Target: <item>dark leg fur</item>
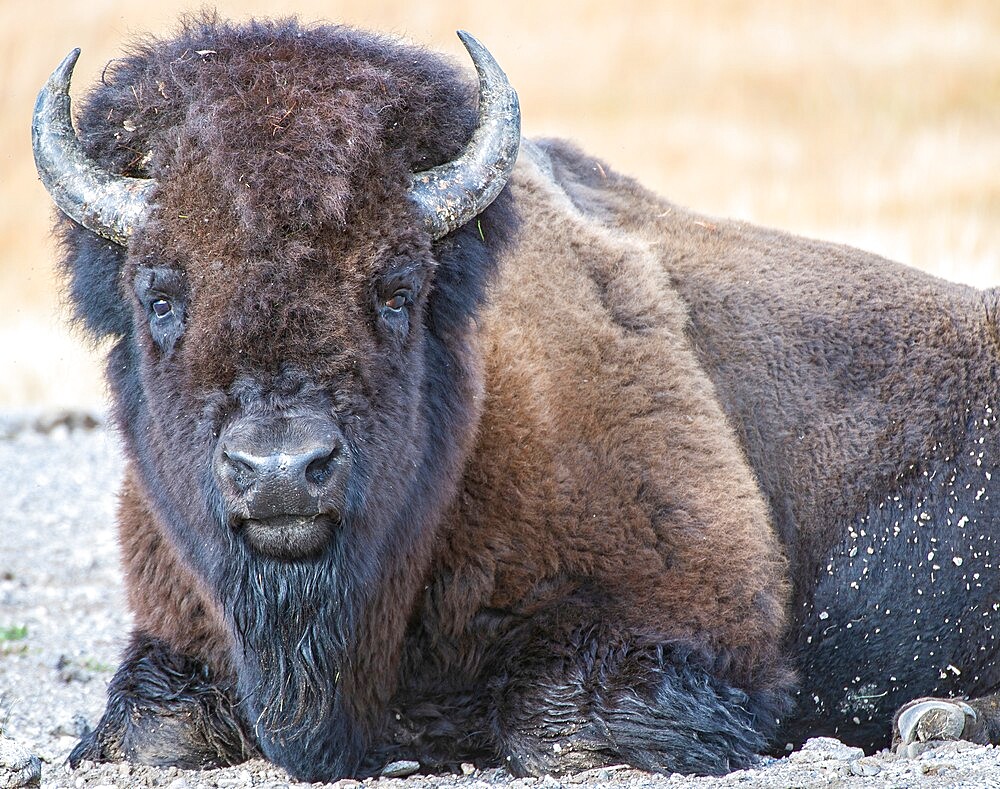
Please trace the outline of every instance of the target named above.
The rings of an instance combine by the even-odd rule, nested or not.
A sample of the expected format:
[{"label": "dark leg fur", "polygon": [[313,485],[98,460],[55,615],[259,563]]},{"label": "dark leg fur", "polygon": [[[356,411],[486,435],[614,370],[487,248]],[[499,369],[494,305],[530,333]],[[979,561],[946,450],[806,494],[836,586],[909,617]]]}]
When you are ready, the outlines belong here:
[{"label": "dark leg fur", "polygon": [[171,650],[164,642],[136,633],[116,674],[108,688],[108,706],[96,729],[88,733],[73,750],[68,760],[74,768],[82,761],[127,761],[158,766],[173,766],[190,769],[236,764],[256,755],[256,747],[248,736],[231,694],[208,674],[207,670],[190,659]]},{"label": "dark leg fur", "polygon": [[543,671],[507,677],[499,690],[496,726],[503,762],[517,775],[559,774],[621,762],[652,771],[692,774],[720,774],[747,766],[764,749],[784,701],[779,692],[750,695],[711,675],[690,652],[682,648],[664,647],[608,649],[595,642],[585,645],[568,660],[549,663]]}]

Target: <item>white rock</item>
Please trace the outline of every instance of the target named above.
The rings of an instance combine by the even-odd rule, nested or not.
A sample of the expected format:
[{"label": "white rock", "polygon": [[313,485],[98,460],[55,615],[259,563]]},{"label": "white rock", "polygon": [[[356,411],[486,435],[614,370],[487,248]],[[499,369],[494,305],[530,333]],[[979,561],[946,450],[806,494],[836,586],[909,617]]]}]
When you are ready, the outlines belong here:
[{"label": "white rock", "polygon": [[826,737],[818,737],[807,740],[800,750],[793,753],[788,757],[790,762],[804,763],[817,762],[831,760],[846,760],[859,759],[865,756],[863,749],[846,745],[838,740]]},{"label": "white rock", "polygon": [[41,773],[41,763],[38,757],[13,740],[0,735],[0,789],[18,789],[22,787],[35,786],[39,784]]}]

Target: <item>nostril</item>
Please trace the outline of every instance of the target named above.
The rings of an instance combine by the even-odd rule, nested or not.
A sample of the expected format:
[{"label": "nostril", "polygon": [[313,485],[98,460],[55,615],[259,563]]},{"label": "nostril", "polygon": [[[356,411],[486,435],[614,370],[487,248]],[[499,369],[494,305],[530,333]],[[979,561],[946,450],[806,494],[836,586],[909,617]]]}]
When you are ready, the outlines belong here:
[{"label": "nostril", "polygon": [[246,491],[261,475],[261,459],[253,454],[225,447],[219,454],[219,460],[216,467],[216,472],[221,478],[229,480],[239,491]]},{"label": "nostril", "polygon": [[325,483],[330,477],[333,472],[341,453],[340,447],[337,446],[309,462],[305,470],[305,477],[308,483],[319,486]]},{"label": "nostril", "polygon": [[227,449],[222,451],[223,462],[229,466],[234,471],[246,474],[249,473],[254,473],[259,466],[259,459],[247,453],[234,450]]}]

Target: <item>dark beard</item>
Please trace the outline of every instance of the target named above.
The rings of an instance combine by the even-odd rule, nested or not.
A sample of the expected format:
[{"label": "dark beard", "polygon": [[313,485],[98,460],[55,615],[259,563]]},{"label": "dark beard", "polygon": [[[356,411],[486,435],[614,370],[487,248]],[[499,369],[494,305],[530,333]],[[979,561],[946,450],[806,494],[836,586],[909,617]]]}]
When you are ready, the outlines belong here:
[{"label": "dark beard", "polygon": [[329,780],[355,774],[364,752],[363,723],[356,721],[341,685],[341,674],[349,665],[359,612],[364,610],[360,592],[371,572],[370,562],[358,561],[343,539],[334,539],[323,557],[308,562],[283,562],[254,554],[239,537],[234,536],[225,584],[221,588],[224,609],[233,635],[233,659],[240,705],[264,755],[303,781]]}]

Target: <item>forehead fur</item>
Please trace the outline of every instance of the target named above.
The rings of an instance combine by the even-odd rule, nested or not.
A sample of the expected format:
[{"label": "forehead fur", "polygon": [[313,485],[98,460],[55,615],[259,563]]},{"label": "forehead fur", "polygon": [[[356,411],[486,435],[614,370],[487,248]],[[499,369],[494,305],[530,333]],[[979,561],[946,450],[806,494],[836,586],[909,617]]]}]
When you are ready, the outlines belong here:
[{"label": "forehead fur", "polygon": [[[109,243],[62,216],[58,226],[75,314],[95,336],[127,336],[135,328],[127,294],[135,265],[164,265],[185,268],[202,324],[232,325],[233,316],[253,315],[261,327],[284,326],[291,335],[316,324],[324,306],[360,302],[377,277],[399,267],[429,263],[430,242],[407,195],[411,174],[454,159],[467,142],[476,122],[476,86],[471,67],[464,70],[438,55],[387,38],[341,26],[304,26],[295,21],[227,23],[207,14],[184,21],[175,39],[144,39],[111,64],[82,103],[77,124],[85,151],[109,172],[156,180],[151,216],[125,249]],[[507,189],[474,222],[434,244],[429,307],[435,329],[464,332],[483,299],[500,250],[514,237],[516,218]]]},{"label": "forehead fur", "polygon": [[323,229],[342,229],[373,206],[403,205],[410,172],[426,169],[453,158],[467,140],[474,123],[474,86],[443,58],[392,40],[340,26],[303,27],[294,21],[252,22],[238,26],[203,17],[188,20],[174,40],[142,42],[128,57],[112,62],[86,104],[80,118],[81,135],[90,154],[113,170],[134,176],[156,178],[165,188],[157,201],[162,221],[196,220],[245,235],[240,246],[270,246],[284,237],[308,238]]}]

